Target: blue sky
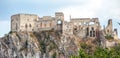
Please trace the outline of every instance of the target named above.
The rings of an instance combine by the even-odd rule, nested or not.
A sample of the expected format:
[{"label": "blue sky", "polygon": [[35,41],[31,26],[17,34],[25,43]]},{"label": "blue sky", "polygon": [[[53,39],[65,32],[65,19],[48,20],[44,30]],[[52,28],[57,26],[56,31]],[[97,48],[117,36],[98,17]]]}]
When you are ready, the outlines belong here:
[{"label": "blue sky", "polygon": [[119,22],[120,22],[120,3],[119,5],[120,0],[67,0],[69,1],[63,0],[0,0],[0,37],[4,35],[5,34],[7,34],[10,30],[10,16],[14,14],[21,13],[27,13],[36,14],[40,16],[41,17],[45,15],[49,15],[54,16],[54,13],[58,11],[63,12],[65,15],[65,20],[68,20],[69,22],[69,15],[74,18],[74,17],[81,18],[91,18],[98,17],[100,21],[102,27],[103,25],[107,26],[107,20],[109,19],[113,19],[113,24],[114,28],[117,28],[119,33],[119,38],[120,36],[120,26],[116,23]]}]

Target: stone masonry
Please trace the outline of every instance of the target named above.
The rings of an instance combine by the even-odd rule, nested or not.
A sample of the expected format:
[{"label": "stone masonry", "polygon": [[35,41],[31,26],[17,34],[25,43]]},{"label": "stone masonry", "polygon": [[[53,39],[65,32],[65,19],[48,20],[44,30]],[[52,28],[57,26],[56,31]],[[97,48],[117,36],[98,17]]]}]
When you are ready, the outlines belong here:
[{"label": "stone masonry", "polygon": [[[55,17],[47,16],[40,17],[35,14],[20,14],[12,15],[11,18],[11,31],[15,31],[19,32],[21,31],[25,32],[23,31],[30,32],[36,32],[48,30],[57,30],[62,32],[62,34],[70,34],[70,35],[74,34],[79,36],[83,38],[88,37],[95,37],[97,36],[97,32],[95,31],[101,30],[100,22],[99,22],[98,18],[70,18],[70,22],[64,21],[64,14],[61,12],[56,12],[55,15]],[[117,38],[117,30],[116,28],[113,32],[112,24],[112,20],[111,18],[108,22],[108,24],[106,28],[104,28],[104,35],[113,35],[113,37],[116,36]]]}]

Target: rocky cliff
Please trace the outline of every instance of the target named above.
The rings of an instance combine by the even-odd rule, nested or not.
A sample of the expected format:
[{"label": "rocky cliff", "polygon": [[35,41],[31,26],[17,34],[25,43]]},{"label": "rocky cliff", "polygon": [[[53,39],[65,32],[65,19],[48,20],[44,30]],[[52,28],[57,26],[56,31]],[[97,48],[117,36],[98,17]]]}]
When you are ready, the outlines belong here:
[{"label": "rocky cliff", "polygon": [[62,33],[58,32],[46,31],[44,33],[44,31],[42,32],[11,32],[7,35],[4,37],[0,39],[0,58],[51,58],[55,57],[57,58],[61,58],[65,57],[66,58],[70,56],[72,54],[76,54],[77,48],[77,46],[75,42],[74,43],[74,39],[70,38],[70,36],[64,36],[60,34]]},{"label": "rocky cliff", "polygon": [[91,51],[95,49],[93,48],[99,45],[101,40],[99,40],[95,38],[91,38],[81,39],[80,37],[73,35],[64,34],[64,35],[57,31],[43,31],[41,32],[11,32],[0,39],[0,58],[69,58],[70,56],[75,54],[76,55],[80,47],[81,43],[85,43],[90,46],[88,47],[92,50]]}]

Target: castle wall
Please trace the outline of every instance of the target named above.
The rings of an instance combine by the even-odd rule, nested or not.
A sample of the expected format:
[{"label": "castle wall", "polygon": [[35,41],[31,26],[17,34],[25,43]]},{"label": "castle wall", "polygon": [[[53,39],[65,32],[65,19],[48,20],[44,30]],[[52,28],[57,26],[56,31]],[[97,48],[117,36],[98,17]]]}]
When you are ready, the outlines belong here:
[{"label": "castle wall", "polygon": [[117,29],[114,29],[113,36],[115,40],[118,40],[118,34]]},{"label": "castle wall", "polygon": [[[11,31],[19,31],[17,32],[22,31],[26,31],[31,32],[36,31],[36,32],[40,31],[51,30],[57,30],[61,32],[63,33],[61,34],[71,34],[78,35],[78,36],[83,38],[86,37],[84,38],[89,37],[94,37],[98,36],[96,34],[97,32],[96,31],[100,30],[100,26],[101,28],[98,18],[70,18],[70,22],[68,22],[64,21],[64,14],[61,12],[56,12],[55,15],[55,17],[48,16],[38,17],[37,15],[33,14],[18,14],[11,16]],[[111,18],[108,22],[108,24],[106,28],[104,28],[104,36],[107,35],[112,35],[116,40],[118,36],[117,34],[117,30],[113,31],[112,26],[113,28],[112,24],[112,20]]]},{"label": "castle wall", "polygon": [[18,15],[15,15],[11,16],[11,31],[19,31],[20,29],[19,30],[20,26],[19,28],[20,24],[20,15],[16,14]]},{"label": "castle wall", "polygon": [[44,20],[36,22],[37,24],[36,23],[37,31],[47,30],[50,30],[54,28],[55,28],[55,23],[54,25],[55,21],[53,20]]},{"label": "castle wall", "polygon": [[11,27],[12,31],[33,31],[34,29],[34,25],[36,20],[38,20],[38,16],[33,14],[16,14],[18,15],[14,15],[11,17],[12,21],[11,19],[12,23],[12,25],[11,26],[13,27]]},{"label": "castle wall", "polygon": [[63,24],[63,34],[73,34],[73,24],[69,22],[64,21]]},{"label": "castle wall", "polygon": [[56,12],[55,14],[55,18],[56,20],[60,20],[64,21],[64,14],[61,12]]},{"label": "castle wall", "polygon": [[[44,16],[40,18],[36,15],[32,14],[19,14],[19,16],[14,16],[14,19],[18,18],[19,21],[14,21],[14,23],[18,23],[19,22],[18,27],[19,31],[39,31],[50,30],[54,29],[55,30],[59,30],[63,32],[63,34],[79,34],[79,36],[83,37],[87,37],[87,36],[91,37],[95,37],[96,35],[96,29],[98,25],[98,18],[91,18],[93,19],[87,18],[73,18],[69,21],[71,22],[65,22],[64,19],[64,14],[60,12],[56,12],[55,15],[55,17],[48,16]],[[13,30],[15,29],[16,25],[13,25],[12,23]],[[18,31],[17,29],[16,31]]]},{"label": "castle wall", "polygon": [[80,37],[95,37],[96,35],[96,30],[98,25],[99,27],[99,23],[98,18],[91,18],[93,19],[87,18],[75,18],[71,19],[71,21],[73,25],[73,30],[74,34],[79,34]]},{"label": "castle wall", "polygon": [[[55,17],[48,16],[44,16],[41,18],[40,19],[37,15],[33,14],[21,14],[13,15],[11,18],[11,23],[12,21],[11,26],[11,30],[14,31],[36,31],[51,30],[51,29],[58,30],[62,30],[62,24],[63,26],[62,22],[64,21],[64,14],[61,12],[56,12],[55,15]],[[59,25],[58,21],[62,21],[61,22]]]},{"label": "castle wall", "polygon": [[63,28],[64,16],[65,15],[61,12],[56,12],[55,15],[55,22],[56,26],[55,30],[57,30],[62,32]]},{"label": "castle wall", "polygon": [[108,24],[106,28],[105,29],[105,34],[108,35],[112,35],[113,31],[113,30],[112,26],[113,28],[112,23],[112,19],[109,19],[108,22]]},{"label": "castle wall", "polygon": [[[50,30],[54,30],[52,29],[57,30],[62,30],[62,27],[61,26],[64,19],[64,14],[61,12],[56,12],[55,15],[55,17],[48,16],[44,16],[41,18],[39,18],[39,19],[35,24],[37,28],[34,30],[39,31]],[[58,24],[58,21],[61,21],[61,24]]]},{"label": "castle wall", "polygon": [[38,20],[38,16],[36,15],[25,14],[21,14],[20,17],[20,31],[25,31],[23,30],[30,31],[34,31],[35,25],[35,21]]}]

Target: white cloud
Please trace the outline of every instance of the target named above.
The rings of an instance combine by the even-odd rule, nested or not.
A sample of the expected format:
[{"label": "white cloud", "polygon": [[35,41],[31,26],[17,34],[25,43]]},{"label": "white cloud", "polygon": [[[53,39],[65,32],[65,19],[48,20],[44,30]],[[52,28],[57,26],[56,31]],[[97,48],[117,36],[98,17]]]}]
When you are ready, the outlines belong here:
[{"label": "white cloud", "polygon": [[[51,6],[55,6],[56,10],[54,11],[59,11],[64,13],[65,15],[65,19],[67,20],[69,19],[69,15],[71,15],[71,17],[78,17],[76,18],[80,17],[84,17],[82,18],[86,17],[90,17],[90,18],[94,17],[98,17],[100,21],[100,23],[105,24],[107,24],[107,19],[111,18],[115,20],[115,19],[119,19],[115,21],[119,21],[120,19],[120,3],[119,5],[120,0],[67,0],[69,1],[63,0],[24,0],[26,1],[20,0],[13,0],[9,1],[9,4],[13,4],[14,6],[14,3],[19,3],[17,4],[21,3],[26,2],[26,4],[32,3],[30,4],[34,5],[34,2],[36,6],[34,7],[38,6],[37,8],[39,8],[43,10],[47,9],[49,8],[50,10]],[[1,29],[0,28],[1,32],[0,30],[0,36],[3,35],[5,33],[9,32],[9,30],[8,26],[10,26],[10,21],[0,21],[0,25]],[[119,26],[117,25],[114,26],[117,27],[118,30],[119,28],[119,32],[120,30],[119,27],[116,26]],[[40,7],[40,5],[44,6],[43,9]],[[51,12],[50,11],[46,12],[43,12],[48,14],[48,12]],[[41,11],[40,9],[39,11]],[[120,35],[120,31],[119,33]],[[4,30],[4,33],[3,32]]]},{"label": "white cloud", "polygon": [[[75,5],[72,4],[67,6],[63,6],[63,7],[57,9],[57,11],[61,11],[64,12],[65,16],[65,18],[69,19],[68,18],[70,14],[72,17],[103,17],[102,21],[104,19],[106,18],[104,17],[109,17],[110,18],[114,17],[115,19],[115,17],[120,18],[120,10],[119,12],[120,8],[119,3],[118,4],[119,0],[110,0],[112,1],[106,0],[75,0],[74,3],[81,3],[81,2],[85,4],[73,4]],[[69,0],[68,2],[72,2],[71,1],[73,2],[73,0]]]},{"label": "white cloud", "polygon": [[[83,2],[82,0],[83,3],[86,3],[81,5],[82,4],[73,5],[75,6],[71,5],[64,7],[58,9],[57,11],[61,11],[64,12],[66,20],[67,19],[69,18],[69,15],[71,15],[71,17],[91,17],[89,18],[93,17],[97,17],[95,16],[97,9],[98,11],[101,7],[102,9],[102,2],[104,1],[100,0],[86,0]],[[80,1],[78,1],[74,0],[77,2],[75,3],[82,2]],[[72,0],[70,0],[70,1],[71,1]]]},{"label": "white cloud", "polygon": [[[80,1],[76,0],[78,1],[75,0],[74,3],[81,3],[81,2],[85,4],[77,4],[71,5],[73,4],[66,6],[62,7],[56,10],[56,11],[60,11],[64,13],[65,15],[65,20],[69,21],[69,15],[71,15],[71,17],[75,17],[79,18],[77,17],[81,18],[82,16],[82,18],[86,17],[84,18],[89,17],[89,18],[98,17],[99,18],[101,25],[101,26],[106,25],[107,25],[107,20],[109,19],[113,19],[113,24],[114,22],[113,26],[114,25],[114,27],[118,29],[119,37],[120,37],[120,32],[119,31],[120,31],[119,27],[116,27],[120,25],[118,25],[116,23],[116,21],[119,21],[120,19],[120,3],[119,5],[120,0],[83,0],[85,1],[81,0]],[[118,19],[119,20],[114,21],[116,20],[114,19]],[[74,0],[70,0],[68,1],[72,1]],[[116,24],[115,26],[114,23],[115,24]]]}]

